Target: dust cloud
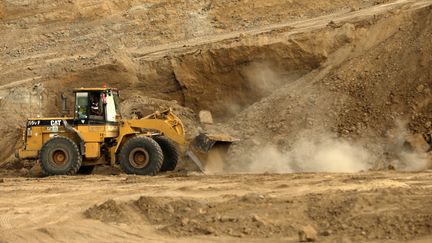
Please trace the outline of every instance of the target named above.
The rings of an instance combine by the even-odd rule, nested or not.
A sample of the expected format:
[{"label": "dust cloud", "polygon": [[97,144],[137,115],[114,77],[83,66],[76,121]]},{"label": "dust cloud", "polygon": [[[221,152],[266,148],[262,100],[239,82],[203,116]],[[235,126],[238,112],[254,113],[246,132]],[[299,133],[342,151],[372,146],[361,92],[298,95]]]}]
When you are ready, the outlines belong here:
[{"label": "dust cloud", "polygon": [[271,63],[267,62],[254,62],[244,68],[242,73],[246,77],[251,88],[261,96],[265,96],[270,94],[278,87],[284,83],[283,77],[276,71]]},{"label": "dust cloud", "polygon": [[399,155],[399,160],[396,160],[395,167],[397,170],[406,171],[421,171],[429,168],[430,166],[430,158],[428,154],[426,153],[422,153],[410,151],[402,151]]},{"label": "dust cloud", "polygon": [[[398,121],[393,129],[388,132],[389,136],[379,144],[372,145],[379,150],[373,152],[367,149],[364,143],[349,141],[331,134],[321,134],[313,136],[300,132],[300,139],[296,140],[288,150],[284,150],[273,144],[264,145],[260,148],[251,150],[247,158],[243,158],[250,162],[238,170],[254,173],[261,173],[265,172],[274,173],[315,172],[344,172],[349,173],[376,169],[383,155],[388,155],[389,162],[384,169],[388,169],[392,168],[399,171],[419,171],[427,169],[431,167],[431,154],[428,152],[430,147],[420,134],[415,135],[411,135],[406,128],[406,123]],[[265,144],[263,141],[258,144]]]},{"label": "dust cloud", "polygon": [[[236,154],[244,158],[235,161],[242,160],[241,165],[236,165],[233,170],[256,173],[268,172],[273,173],[308,172],[356,172],[376,169],[383,160],[385,165],[379,169],[394,169],[402,171],[414,171],[427,169],[430,165],[430,156],[427,152],[429,145],[423,145],[428,148],[422,150],[405,148],[408,139],[411,135],[405,122],[397,121],[392,129],[388,131],[389,136],[382,138],[371,137],[366,135],[360,140],[354,141],[341,138],[336,134],[331,133],[320,121],[327,119],[318,115],[326,104],[317,104],[308,107],[310,113],[314,114],[315,124],[310,129],[321,132],[293,131],[284,133],[291,134],[290,139],[295,133],[296,140],[287,147],[283,148],[270,142],[266,137],[255,143],[259,145]],[[269,63],[251,63],[243,72],[249,81],[250,87],[263,94],[271,93],[279,87],[292,82],[293,78],[287,78],[284,71],[278,70]],[[303,86],[302,96],[308,95],[310,87]],[[291,112],[290,115],[303,115]],[[313,108],[317,112],[310,112]],[[256,136],[253,140],[260,140]]]},{"label": "dust cloud", "polygon": [[401,120],[397,120],[394,129],[389,131],[390,149],[388,149],[388,152],[395,155],[395,159],[390,164],[395,167],[396,170],[407,171],[417,171],[427,169],[430,167],[430,155],[428,154],[430,146],[424,139],[421,134],[413,135],[408,132],[407,123],[409,122]]},{"label": "dust cloud", "polygon": [[297,141],[290,151],[282,151],[271,145],[266,146],[258,152],[253,154],[251,163],[245,169],[249,172],[259,173],[262,172],[281,173],[302,172],[357,172],[371,168],[374,159],[372,155],[360,145],[354,145],[345,140],[324,136],[316,139],[304,138]]},{"label": "dust cloud", "polygon": [[[360,145],[354,144],[349,142],[329,133],[324,132],[316,133],[312,136],[305,131],[297,133],[299,139],[292,144],[289,150],[284,150],[275,145],[271,144],[265,145],[251,151],[246,152],[248,158],[243,158],[251,163],[240,166],[239,170],[255,173],[269,172],[274,173],[309,172],[357,172],[371,168],[374,159],[372,155]],[[269,63],[263,62],[251,64],[243,71],[248,80],[251,88],[264,95],[272,92],[281,86],[289,83],[299,78],[292,75],[287,71],[276,70],[274,66]],[[313,107],[318,110],[321,107],[317,105]],[[266,141],[260,141],[259,144],[266,144]],[[309,92],[302,92],[303,95]],[[302,88],[307,89],[307,87]]]}]

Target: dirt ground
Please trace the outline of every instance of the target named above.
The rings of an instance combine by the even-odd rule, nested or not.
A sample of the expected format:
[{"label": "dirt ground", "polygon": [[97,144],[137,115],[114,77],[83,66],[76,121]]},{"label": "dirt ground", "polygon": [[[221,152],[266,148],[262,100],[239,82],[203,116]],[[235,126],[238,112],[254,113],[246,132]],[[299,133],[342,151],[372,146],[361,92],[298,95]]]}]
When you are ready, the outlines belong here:
[{"label": "dirt ground", "polygon": [[[189,1],[121,0],[33,1],[3,0],[0,6],[0,242],[299,242],[299,233],[318,242],[432,242],[432,153],[426,150],[407,150],[405,141],[414,134],[425,145],[422,135],[432,133],[432,0],[255,0],[193,0]],[[141,177],[122,174],[116,169],[98,168],[95,176],[37,177],[30,169],[34,162],[16,160],[12,155],[22,144],[22,130],[27,117],[72,115],[72,88],[104,86],[116,87],[120,90],[123,116],[128,117],[134,112],[148,113],[171,106],[184,123],[189,141],[200,131],[227,133],[241,139],[230,147],[225,172],[215,171],[206,175],[199,174],[182,161],[176,172],[152,177]],[[214,115],[215,125],[201,125],[197,113],[207,109]],[[69,111],[61,111],[60,94],[68,96]]]},{"label": "dirt ground", "polygon": [[317,242],[430,242],[432,238],[432,171],[415,173],[382,172],[347,174],[313,173],[290,174],[224,175],[209,176],[189,174],[171,174],[154,177],[143,177],[123,175],[103,175],[39,178],[3,178],[0,185],[0,242],[140,242],[145,241],[162,242],[298,242],[298,231],[310,226],[317,231]]}]

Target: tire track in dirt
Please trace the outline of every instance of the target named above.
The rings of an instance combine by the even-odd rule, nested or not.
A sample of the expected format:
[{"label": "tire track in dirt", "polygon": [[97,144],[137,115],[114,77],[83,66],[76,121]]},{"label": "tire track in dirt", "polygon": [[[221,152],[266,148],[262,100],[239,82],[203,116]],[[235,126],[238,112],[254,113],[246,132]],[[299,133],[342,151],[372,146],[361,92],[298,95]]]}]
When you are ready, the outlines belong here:
[{"label": "tire track in dirt", "polygon": [[[272,174],[254,175],[241,174],[237,175],[191,176],[172,175],[147,178],[122,175],[118,176],[58,177],[25,180],[10,178],[0,189],[0,239],[6,241],[80,242],[84,241],[101,242],[107,239],[118,242],[124,241],[135,242],[145,241],[184,242],[251,242],[253,235],[271,238],[257,238],[261,241],[295,241],[295,230],[299,223],[309,223],[308,212],[324,227],[327,221],[320,216],[333,212],[333,208],[347,204],[360,212],[361,219],[367,222],[375,217],[384,216],[388,210],[395,212],[395,202],[412,206],[412,211],[424,218],[431,214],[425,207],[423,198],[430,200],[430,187],[425,187],[431,180],[430,172],[408,173],[380,173],[341,174],[317,173],[276,175]],[[345,237],[367,240],[358,234],[357,223],[347,217],[339,221],[338,228],[327,238],[320,235],[320,241],[331,242],[346,233]],[[412,224],[421,223],[422,230],[417,236],[422,237],[426,229],[422,220],[403,214]],[[368,204],[370,194],[376,195],[377,203]],[[350,229],[342,229],[344,221],[349,222]],[[290,219],[280,218],[281,212],[290,215]],[[246,229],[234,224],[245,221]],[[368,216],[370,208],[377,208],[372,216]],[[411,233],[407,240],[412,240],[418,234]],[[326,211],[321,213],[320,206],[324,204]],[[401,237],[396,231],[392,231],[395,238]],[[344,195],[348,195],[351,200],[344,200]],[[91,210],[88,218],[84,212]],[[367,230],[372,230],[373,226],[367,226]],[[377,236],[384,240],[381,232]]]},{"label": "tire track in dirt", "polygon": [[2,212],[0,215],[0,232],[4,230],[5,229],[9,229],[13,228],[13,227],[10,221],[11,221],[11,218],[10,213],[6,212]]},{"label": "tire track in dirt", "polygon": [[[419,1],[411,0],[399,0],[391,3],[378,5],[352,12],[346,11],[304,20],[298,20],[264,26],[244,31],[235,31],[221,34],[199,37],[192,39],[165,44],[148,47],[136,47],[123,49],[128,53],[130,53],[135,61],[140,60],[151,60],[161,58],[167,55],[194,51],[208,45],[230,41],[234,41],[245,36],[257,36],[266,34],[277,31],[284,31],[286,36],[317,30],[326,27],[330,21],[337,22],[343,22],[362,19],[400,9],[407,10],[423,7],[432,4],[432,0],[423,0]],[[32,79],[40,79],[40,77],[32,77],[19,80],[11,81],[7,84],[0,86],[0,90],[8,89],[24,85],[36,81]],[[67,57],[57,57],[56,60],[71,59]],[[25,64],[23,70],[28,68]],[[37,54],[40,56],[46,55],[44,54]],[[30,56],[27,60],[34,57]],[[230,44],[235,45],[235,42]]]}]

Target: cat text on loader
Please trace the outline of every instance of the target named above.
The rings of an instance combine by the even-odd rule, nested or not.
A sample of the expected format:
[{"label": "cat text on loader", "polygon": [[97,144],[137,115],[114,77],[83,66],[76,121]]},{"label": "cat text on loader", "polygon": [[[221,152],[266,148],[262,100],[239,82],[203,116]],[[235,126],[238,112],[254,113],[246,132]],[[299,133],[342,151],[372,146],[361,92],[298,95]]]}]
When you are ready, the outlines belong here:
[{"label": "cat text on loader", "polygon": [[[16,152],[19,159],[38,159],[42,170],[46,175],[72,175],[76,173],[90,174],[96,165],[108,164],[113,165],[119,164],[122,170],[129,174],[148,175],[155,175],[159,172],[175,170],[179,156],[177,145],[186,145],[184,126],[179,118],[169,109],[162,112],[156,112],[141,119],[122,119],[119,110],[119,95],[117,90],[112,88],[82,88],[74,90],[75,102],[74,117],[42,118],[28,119],[24,136],[24,147]],[[187,153],[196,159],[192,160],[202,169],[202,164],[192,152]],[[208,152],[211,148],[207,146],[207,151],[200,152]],[[200,146],[190,145],[195,148]],[[225,144],[230,143],[224,140]]]}]

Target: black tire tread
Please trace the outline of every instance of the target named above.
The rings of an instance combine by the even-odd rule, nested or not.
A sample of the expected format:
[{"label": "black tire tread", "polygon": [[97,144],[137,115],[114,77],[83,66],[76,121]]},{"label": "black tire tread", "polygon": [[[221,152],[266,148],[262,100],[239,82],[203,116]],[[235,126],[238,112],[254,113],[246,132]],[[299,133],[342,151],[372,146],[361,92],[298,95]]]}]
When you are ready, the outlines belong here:
[{"label": "black tire tread", "polygon": [[164,136],[156,136],[152,138],[160,145],[160,146],[163,152],[164,158],[164,160],[162,166],[160,170],[161,172],[172,171],[176,168],[178,162],[179,156],[178,150],[176,144],[170,139]]},{"label": "black tire tread", "polygon": [[[61,136],[57,136],[50,139],[43,145],[40,151],[39,157],[39,161],[42,172],[45,175],[51,176],[56,175],[61,175],[59,174],[66,175],[73,175],[77,173],[81,166],[82,162],[82,157],[80,154],[79,149],[75,142],[69,138]],[[62,140],[66,141],[72,145],[72,150],[77,153],[77,160],[73,167],[64,173],[58,173],[60,174],[50,172],[45,166],[44,162],[43,162],[41,157],[49,147],[56,140]]]},{"label": "black tire tread", "polygon": [[[146,136],[139,135],[130,138],[125,142],[120,150],[118,157],[120,166],[121,169],[128,174],[147,175],[153,176],[157,174],[160,170],[162,166],[163,162],[163,154],[162,150],[156,141],[151,138]],[[128,159],[129,151],[136,147],[145,143],[154,151],[148,151],[151,157],[152,153],[156,162],[154,163],[150,162],[150,166],[151,166],[149,170],[144,171],[140,169],[136,169],[129,165]],[[149,168],[147,166],[143,168]]]}]

